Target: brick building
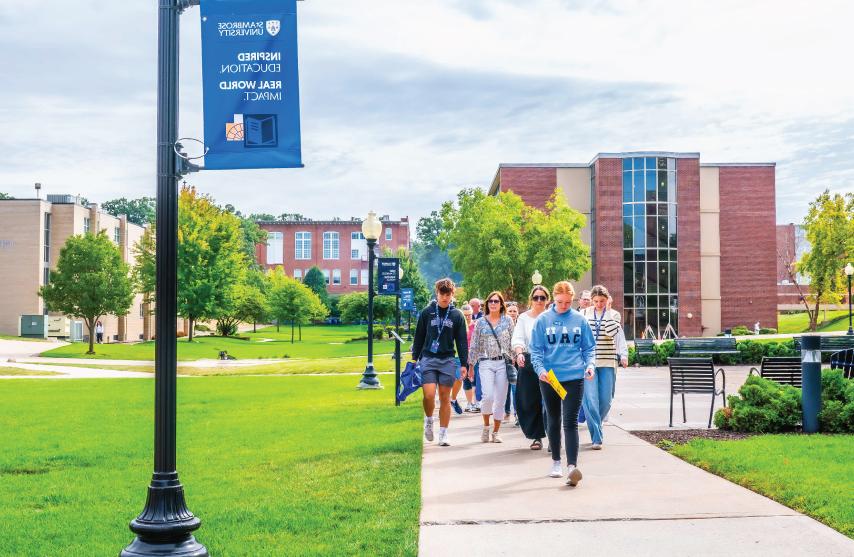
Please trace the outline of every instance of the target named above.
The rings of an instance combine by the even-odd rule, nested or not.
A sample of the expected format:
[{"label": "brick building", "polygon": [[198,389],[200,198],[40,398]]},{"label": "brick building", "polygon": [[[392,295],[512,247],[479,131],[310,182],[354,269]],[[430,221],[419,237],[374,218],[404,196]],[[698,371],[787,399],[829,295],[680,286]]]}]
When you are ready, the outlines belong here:
[{"label": "brick building", "polygon": [[778,309],[782,310],[803,309],[801,297],[802,292],[805,296],[809,290],[809,281],[799,273],[795,273],[793,278],[791,271],[794,265],[809,249],[809,244],[806,239],[804,230],[802,226],[790,223],[776,226],[776,249]]},{"label": "brick building", "polygon": [[[362,219],[352,218],[348,220],[337,219],[324,221],[307,219],[282,221],[258,222],[259,226],[268,232],[267,244],[259,244],[256,248],[257,261],[265,270],[281,266],[289,276],[300,279],[313,267],[317,266],[325,275],[329,295],[336,295],[368,290],[368,259],[367,244],[361,232]],[[395,251],[401,247],[410,249],[410,234],[408,216],[394,222],[386,215],[381,217],[383,231],[377,243],[380,254],[387,247]]]},{"label": "brick building", "polygon": [[615,308],[623,313],[628,337],[654,334],[661,338],[670,325],[678,336],[712,336],[726,328],[758,322],[764,327],[777,327],[777,271],[775,207],[775,163],[700,163],[700,153],[646,152],[600,153],[588,164],[500,164],[489,192],[514,191],[528,204],[541,208],[557,188],[570,205],[588,218],[581,238],[591,246],[592,271],[583,276],[577,287],[588,288],[593,284],[604,284],[613,295]]},{"label": "brick building", "polygon": [[[18,335],[21,315],[45,315],[63,317],[46,309],[37,290],[49,280],[49,271],[56,268],[60,251],[70,236],[104,230],[118,247],[123,259],[132,267],[134,263],[133,246],[142,236],[144,228],[129,222],[124,215],[114,216],[100,211],[97,204],[83,205],[79,197],[67,195],[49,195],[47,200],[37,199],[0,199],[0,284],[4,285],[0,299],[0,335]],[[132,341],[150,338],[152,316],[144,309],[141,295],[136,295],[127,317],[106,316],[102,318],[105,341]],[[50,336],[74,338],[80,340],[88,334],[81,320],[69,319],[58,329],[49,329]]]}]

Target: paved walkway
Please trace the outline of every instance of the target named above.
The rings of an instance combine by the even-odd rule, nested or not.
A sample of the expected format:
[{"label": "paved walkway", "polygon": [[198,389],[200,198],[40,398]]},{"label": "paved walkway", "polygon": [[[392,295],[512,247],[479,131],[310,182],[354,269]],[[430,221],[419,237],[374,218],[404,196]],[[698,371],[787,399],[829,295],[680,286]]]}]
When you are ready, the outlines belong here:
[{"label": "paved walkway", "polygon": [[[782,505],[693,466],[631,435],[616,423],[640,425],[643,429],[667,426],[667,394],[659,388],[661,370],[649,369],[623,373],[617,383],[618,400],[605,433],[605,450],[591,451],[586,427],[582,429],[582,445],[578,463],[585,477],[576,489],[565,485],[564,480],[546,477],[551,462],[545,451],[531,451],[518,427],[504,427],[504,444],[480,443],[479,436],[482,423],[479,415],[454,416],[450,427],[452,447],[438,447],[434,442],[424,445],[420,555],[427,557],[458,553],[473,556],[569,555],[576,552],[589,557],[601,555],[780,556],[811,555],[851,557],[854,553],[854,540]],[[697,407],[689,400],[689,425],[704,426],[709,412],[707,399]]]}]

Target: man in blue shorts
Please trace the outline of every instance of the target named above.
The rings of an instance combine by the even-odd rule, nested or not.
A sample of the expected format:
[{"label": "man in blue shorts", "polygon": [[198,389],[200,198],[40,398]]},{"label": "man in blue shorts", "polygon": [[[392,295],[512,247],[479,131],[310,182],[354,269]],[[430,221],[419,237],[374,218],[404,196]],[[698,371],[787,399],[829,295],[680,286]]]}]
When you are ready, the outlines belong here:
[{"label": "man in blue shorts", "polygon": [[420,314],[412,347],[412,359],[419,362],[422,374],[423,406],[425,415],[424,428],[424,436],[427,441],[433,441],[433,415],[435,408],[435,399],[437,388],[440,402],[439,419],[440,423],[439,438],[439,446],[449,446],[447,429],[450,421],[450,395],[456,379],[466,370],[458,362],[468,362],[467,328],[463,314],[451,304],[455,288],[452,279],[444,278],[435,283],[436,298]]}]

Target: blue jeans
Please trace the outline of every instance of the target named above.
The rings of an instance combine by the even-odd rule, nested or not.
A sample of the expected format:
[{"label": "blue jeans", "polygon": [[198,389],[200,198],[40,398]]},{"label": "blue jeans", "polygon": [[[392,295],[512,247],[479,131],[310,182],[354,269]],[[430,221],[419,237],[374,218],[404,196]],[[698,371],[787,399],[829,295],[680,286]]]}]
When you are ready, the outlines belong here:
[{"label": "blue jeans", "polygon": [[482,399],[482,392],[480,383],[479,378],[479,363],[474,365],[474,381],[467,378],[463,380],[463,388],[466,392],[474,388],[475,390],[475,398],[479,403]]},{"label": "blue jeans", "polygon": [[508,392],[505,404],[505,414],[508,415],[511,413],[511,400],[512,402],[512,409],[515,413],[516,407],[516,398],[515,400],[516,392],[516,385],[510,384],[508,390]]},{"label": "blue jeans", "polygon": [[584,388],[583,407],[592,441],[597,444],[602,444],[603,438],[602,419],[609,413],[614,393],[616,376],[614,367],[596,367],[594,378],[587,383]]}]

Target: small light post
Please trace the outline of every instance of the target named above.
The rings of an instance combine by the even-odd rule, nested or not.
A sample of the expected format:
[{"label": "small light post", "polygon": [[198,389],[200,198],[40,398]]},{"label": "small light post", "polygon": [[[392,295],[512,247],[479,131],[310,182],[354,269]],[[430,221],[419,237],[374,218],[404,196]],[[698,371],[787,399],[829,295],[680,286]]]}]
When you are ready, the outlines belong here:
[{"label": "small light post", "polygon": [[540,274],[538,270],[535,270],[531,278],[533,284],[536,285],[540,285],[542,282],[543,278],[541,274]]},{"label": "small light post", "polygon": [[854,267],[850,262],[845,266],[844,271],[847,277],[848,285],[848,294],[849,316],[849,327],[846,335],[854,335],[854,327],[852,327],[852,275],[854,275]]},{"label": "small light post", "polygon": [[816,433],[819,429],[818,415],[821,408],[821,335],[804,335],[801,339],[802,383],[802,425],[804,433]]},{"label": "small light post", "polygon": [[373,359],[373,302],[375,294],[374,289],[374,268],[375,256],[374,251],[377,241],[382,230],[382,224],[377,217],[375,211],[370,211],[367,217],[362,223],[362,231],[367,243],[368,253],[369,280],[368,297],[368,359],[366,367],[358,387],[360,389],[378,389],[382,388],[374,368]]}]

